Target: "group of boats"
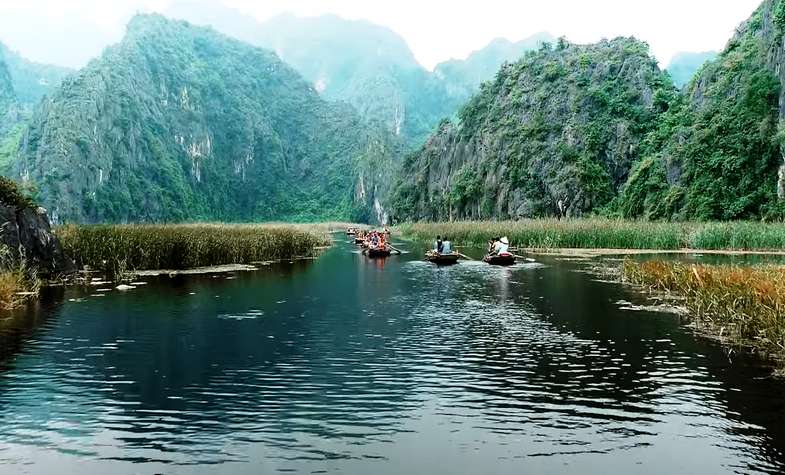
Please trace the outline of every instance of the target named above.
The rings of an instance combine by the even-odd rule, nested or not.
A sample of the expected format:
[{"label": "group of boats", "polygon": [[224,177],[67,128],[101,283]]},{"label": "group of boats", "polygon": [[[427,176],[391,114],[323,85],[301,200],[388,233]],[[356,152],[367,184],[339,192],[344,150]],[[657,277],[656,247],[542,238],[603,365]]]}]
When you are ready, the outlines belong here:
[{"label": "group of boats", "polygon": [[[385,227],[383,231],[367,231],[357,228],[351,228],[347,229],[346,235],[354,238],[354,243],[362,248],[362,253],[370,258],[390,257],[394,252],[401,253],[389,243],[390,231]],[[498,266],[510,266],[516,264],[517,256],[507,251],[509,243],[504,238],[490,241],[489,251],[483,259],[485,263]],[[451,250],[449,244],[446,251],[440,252],[435,249],[427,251],[425,255],[425,260],[439,266],[455,265],[462,259],[471,259],[456,251]],[[500,250],[496,245],[499,241],[505,244]]]},{"label": "group of boats", "polygon": [[346,231],[348,236],[353,236],[355,244],[361,247],[363,254],[370,258],[378,258],[389,257],[394,252],[400,252],[388,243],[390,232],[386,228],[382,231],[365,231],[361,229],[354,228],[350,228]]}]

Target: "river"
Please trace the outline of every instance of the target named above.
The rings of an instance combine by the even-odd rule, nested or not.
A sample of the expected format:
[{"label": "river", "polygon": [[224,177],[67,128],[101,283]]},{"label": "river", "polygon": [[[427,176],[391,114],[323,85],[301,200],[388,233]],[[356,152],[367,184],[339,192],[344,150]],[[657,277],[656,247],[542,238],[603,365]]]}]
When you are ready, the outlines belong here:
[{"label": "river", "polygon": [[771,370],[752,357],[729,353],[714,342],[698,337],[674,315],[624,309],[620,301],[645,302],[635,292],[584,272],[592,261],[546,258],[509,268],[495,268],[473,261],[442,269],[420,261],[420,251],[376,261],[362,257],[342,238],[318,260],[271,265],[251,273],[149,278],[147,285],[125,293],[51,289],[39,304],[0,324],[0,472],[4,474],[254,474],[277,473],[404,474],[663,474],[785,473],[785,382],[769,377]]}]

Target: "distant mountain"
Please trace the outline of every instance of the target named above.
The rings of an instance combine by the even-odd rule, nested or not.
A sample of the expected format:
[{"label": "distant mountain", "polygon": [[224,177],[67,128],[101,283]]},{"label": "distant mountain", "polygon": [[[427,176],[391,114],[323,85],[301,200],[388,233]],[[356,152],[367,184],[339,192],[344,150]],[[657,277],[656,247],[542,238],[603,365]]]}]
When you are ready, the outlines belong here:
[{"label": "distant mountain", "polygon": [[646,134],[655,127],[668,98],[677,93],[666,74],[660,71],[646,44],[632,38],[618,38],[590,45],[576,45],[560,40],[554,45],[527,54],[519,61],[502,67],[494,80],[483,84],[480,91],[461,110],[457,121],[444,123],[418,152],[407,157],[393,194],[392,205],[394,214],[398,220],[508,219],[557,215],[580,216],[603,208],[611,203],[627,180],[631,168],[639,159]]},{"label": "distant mountain", "polygon": [[442,119],[453,116],[460,106],[476,92],[480,82],[491,79],[503,61],[515,60],[526,51],[537,47],[540,41],[552,38],[544,33],[518,43],[511,43],[499,40],[472,55],[465,67],[462,61],[452,61],[435,74],[423,69],[402,37],[387,28],[362,21],[349,21],[333,15],[315,17],[277,16],[263,23],[257,23],[237,11],[200,0],[182,0],[175,3],[166,11],[167,15],[204,25],[210,25],[226,34],[274,51],[308,80],[326,99],[346,101],[354,106],[367,121],[379,125],[401,138],[412,148],[420,145]]},{"label": "distant mountain", "polygon": [[232,221],[371,218],[381,186],[376,168],[387,168],[392,146],[385,135],[367,126],[350,106],[325,102],[302,77],[273,54],[206,29],[155,15],[141,15],[131,20],[125,38],[76,74],[70,77],[38,107],[20,144],[16,175],[38,186],[41,201],[56,222],[108,222],[214,220]]},{"label": "distant mountain", "polygon": [[498,38],[489,43],[486,47],[472,53],[464,60],[452,60],[441,63],[434,70],[437,76],[443,80],[451,87],[461,89],[452,93],[470,96],[476,92],[482,82],[492,79],[504,62],[514,62],[521,58],[526,52],[538,49],[543,43],[554,43],[557,39],[549,33],[541,32],[515,43],[503,38]]},{"label": "distant mountain", "polygon": [[702,66],[708,62],[713,60],[718,56],[718,52],[714,51],[696,53],[692,52],[684,52],[676,54],[672,59],[670,63],[666,68],[671,76],[674,83],[677,87],[681,88],[688,84]]},{"label": "distant mountain", "polygon": [[0,55],[0,175],[8,173],[11,161],[14,155],[20,128],[21,116],[19,104],[14,90],[13,83],[10,72],[4,58]]},{"label": "distant mountain", "polygon": [[0,57],[0,132],[9,121],[9,116],[17,104],[17,99],[14,90],[12,79],[6,63],[2,57]]},{"label": "distant mountain", "polygon": [[64,77],[73,72],[67,68],[33,62],[26,59],[0,42],[0,55],[6,63],[12,82],[16,97],[21,105],[28,109],[34,107],[44,95],[48,94],[60,84]]}]

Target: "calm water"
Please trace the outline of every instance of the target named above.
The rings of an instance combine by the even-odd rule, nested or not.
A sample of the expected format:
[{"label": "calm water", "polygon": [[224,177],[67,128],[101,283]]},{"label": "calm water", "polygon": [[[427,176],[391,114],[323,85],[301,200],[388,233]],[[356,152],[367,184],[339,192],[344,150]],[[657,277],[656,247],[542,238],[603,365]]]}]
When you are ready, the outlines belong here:
[{"label": "calm water", "polygon": [[260,474],[284,472],[362,474],[518,474],[523,473],[652,474],[782,473],[785,469],[785,383],[768,378],[769,370],[749,358],[727,355],[718,345],[695,337],[672,316],[620,310],[619,300],[642,300],[622,288],[579,271],[588,263],[549,259],[504,270],[470,262],[442,270],[417,260],[419,253],[371,262],[341,243],[316,261],[272,266],[256,272],[231,275],[150,279],[148,286],[127,293],[111,292],[101,298],[73,291],[51,296],[27,314],[0,323],[0,473],[63,474]]}]

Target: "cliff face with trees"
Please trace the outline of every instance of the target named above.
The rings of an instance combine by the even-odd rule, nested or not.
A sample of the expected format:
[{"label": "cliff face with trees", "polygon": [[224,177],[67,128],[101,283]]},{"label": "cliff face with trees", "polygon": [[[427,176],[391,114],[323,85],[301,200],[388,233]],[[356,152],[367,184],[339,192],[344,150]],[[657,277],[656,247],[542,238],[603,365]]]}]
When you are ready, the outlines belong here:
[{"label": "cliff face with trees", "polygon": [[398,219],[462,219],[513,218],[560,214],[573,216],[610,206],[627,179],[630,169],[641,157],[641,143],[677,92],[668,77],[659,70],[646,45],[633,39],[620,38],[587,46],[572,45],[562,39],[554,46],[546,46],[505,67],[460,111],[457,123],[446,121],[421,150],[407,157],[393,196],[393,203]]},{"label": "cliff face with trees", "polygon": [[272,53],[228,38],[211,30],[153,15],[138,16],[130,23],[126,37],[77,74],[66,79],[61,87],[41,104],[22,138],[15,175],[39,188],[39,198],[56,222],[104,222],[205,220],[346,219],[372,215],[378,176],[369,172],[371,162],[384,165],[395,145],[384,135],[365,125],[349,105],[326,103],[310,85]]},{"label": "cliff face with trees", "polygon": [[785,90],[782,86],[785,79],[785,0],[765,0],[751,18],[742,24],[719,57],[705,66],[661,121],[648,140],[646,157],[636,167],[622,197],[621,211],[628,217],[691,219],[709,219],[782,218],[785,211],[782,201],[785,196],[785,168],[783,164],[783,120],[785,116]]},{"label": "cliff face with trees", "polygon": [[445,122],[422,149],[407,158],[392,199],[398,219],[510,218],[595,213],[635,218],[688,220],[783,219],[785,210],[785,0],[766,0],[739,28],[722,53],[704,65],[683,91],[677,91],[668,76],[660,72],[644,44],[626,38],[589,46],[561,45],[539,51],[506,68],[462,109],[458,123]]}]

